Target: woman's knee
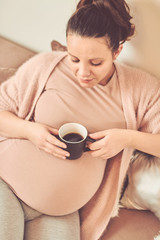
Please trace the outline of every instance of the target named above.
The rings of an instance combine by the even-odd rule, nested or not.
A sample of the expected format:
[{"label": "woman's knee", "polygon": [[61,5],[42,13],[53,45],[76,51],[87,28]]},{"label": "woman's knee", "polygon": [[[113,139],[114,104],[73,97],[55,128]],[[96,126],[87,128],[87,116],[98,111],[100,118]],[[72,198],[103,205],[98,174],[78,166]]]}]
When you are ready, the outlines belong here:
[{"label": "woman's knee", "polygon": [[13,222],[17,222],[15,221],[22,220],[24,223],[24,217],[23,210],[19,201],[15,194],[13,192],[5,182],[1,179],[0,180],[0,221]]},{"label": "woman's knee", "polygon": [[65,215],[66,216],[55,217],[54,221],[56,222],[56,228],[59,229],[59,232],[62,233],[62,237],[64,233],[65,239],[70,240],[80,240],[80,227],[79,212],[77,211],[71,214]]},{"label": "woman's knee", "polygon": [[77,212],[64,216],[56,216],[58,217],[43,215],[31,221],[27,222],[25,232],[25,240],[63,240],[61,239],[70,240],[80,240],[80,228],[79,215],[78,210]]}]

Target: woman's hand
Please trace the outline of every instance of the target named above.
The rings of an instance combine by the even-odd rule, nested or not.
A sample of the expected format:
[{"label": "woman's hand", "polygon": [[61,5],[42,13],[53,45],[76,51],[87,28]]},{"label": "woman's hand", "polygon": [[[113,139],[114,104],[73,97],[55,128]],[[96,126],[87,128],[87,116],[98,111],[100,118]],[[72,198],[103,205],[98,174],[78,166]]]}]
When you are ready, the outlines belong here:
[{"label": "woman's hand", "polygon": [[61,148],[66,148],[66,145],[62,142],[56,138],[56,134],[58,137],[58,130],[43,124],[32,122],[30,122],[30,126],[28,129],[27,136],[26,136],[28,140],[29,140],[40,149],[41,149],[48,153],[52,154],[57,157],[64,159],[67,157],[65,156],[69,156],[69,153]]},{"label": "woman's hand", "polygon": [[2,111],[4,112],[0,112],[0,136],[10,138],[27,139],[30,141],[39,148],[43,150],[48,153],[52,154],[57,157],[59,157],[65,159],[67,155],[68,156],[69,153],[61,148],[66,148],[66,145],[57,139],[54,135],[58,135],[58,130],[43,124],[32,122],[22,119],[18,117],[13,113],[8,111]]},{"label": "woman's hand", "polygon": [[91,151],[91,155],[94,157],[100,157],[103,159],[107,159],[112,157],[116,155],[120,152],[126,147],[128,138],[127,130],[125,129],[111,129],[103,131],[102,131],[88,135],[92,138],[96,140],[96,142],[88,144]]}]

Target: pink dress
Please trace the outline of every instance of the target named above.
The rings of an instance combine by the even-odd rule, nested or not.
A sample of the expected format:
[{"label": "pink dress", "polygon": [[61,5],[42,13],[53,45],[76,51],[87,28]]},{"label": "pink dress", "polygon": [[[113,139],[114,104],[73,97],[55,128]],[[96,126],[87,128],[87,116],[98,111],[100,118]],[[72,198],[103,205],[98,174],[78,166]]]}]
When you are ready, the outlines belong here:
[{"label": "pink dress", "polygon": [[[27,204],[33,208],[43,213],[51,215],[64,215],[75,211],[82,207],[91,199],[98,189],[103,179],[106,161],[99,158],[94,158],[88,153],[84,153],[81,158],[74,160],[62,160],[40,150],[27,140],[9,139],[1,143],[3,151],[0,151],[0,175],[13,189],[19,198],[20,198]],[[63,124],[67,122],[77,122],[82,124],[87,128],[89,133],[95,132],[112,128],[126,128],[122,105],[116,71],[109,83],[105,86],[98,85],[91,89],[83,89],[78,82],[70,70],[67,58],[64,58],[58,65],[53,72],[48,81],[43,92],[37,102],[34,113],[34,121],[46,124],[58,129]],[[10,168],[6,167],[10,164]]]}]

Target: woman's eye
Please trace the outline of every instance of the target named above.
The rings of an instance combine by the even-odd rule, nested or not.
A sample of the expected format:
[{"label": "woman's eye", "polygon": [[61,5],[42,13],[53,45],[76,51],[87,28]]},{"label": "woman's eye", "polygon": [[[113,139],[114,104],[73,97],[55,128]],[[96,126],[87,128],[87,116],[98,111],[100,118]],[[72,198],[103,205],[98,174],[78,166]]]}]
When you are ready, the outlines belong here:
[{"label": "woman's eye", "polygon": [[92,62],[91,64],[94,66],[98,66],[102,64],[102,62],[94,63]]},{"label": "woman's eye", "polygon": [[76,63],[80,61],[77,59],[71,59],[71,61]]}]

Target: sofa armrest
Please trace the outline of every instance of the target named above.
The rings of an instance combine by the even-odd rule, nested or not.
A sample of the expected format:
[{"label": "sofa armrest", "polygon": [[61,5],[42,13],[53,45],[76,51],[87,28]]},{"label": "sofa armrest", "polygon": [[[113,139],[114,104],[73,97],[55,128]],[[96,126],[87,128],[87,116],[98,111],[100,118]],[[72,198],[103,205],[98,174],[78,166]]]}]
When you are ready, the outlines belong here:
[{"label": "sofa armrest", "polygon": [[14,74],[20,65],[21,65],[27,60],[36,54],[37,53],[33,51],[20,45],[5,38],[1,36],[0,37],[0,84]]}]

